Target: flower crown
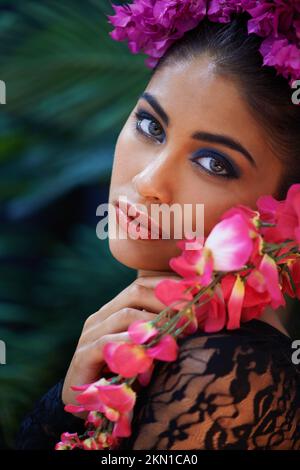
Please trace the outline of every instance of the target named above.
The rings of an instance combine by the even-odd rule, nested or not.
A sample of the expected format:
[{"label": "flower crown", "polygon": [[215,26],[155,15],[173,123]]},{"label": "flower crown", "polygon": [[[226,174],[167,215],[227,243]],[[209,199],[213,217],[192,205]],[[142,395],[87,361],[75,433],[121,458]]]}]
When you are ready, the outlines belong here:
[{"label": "flower crown", "polygon": [[206,17],[213,22],[222,23],[230,23],[232,15],[247,12],[250,17],[248,21],[248,33],[254,33],[263,38],[260,48],[264,65],[276,67],[277,73],[289,80],[291,86],[295,79],[300,79],[300,0],[150,0],[135,0],[131,5],[127,4],[120,6],[111,4],[117,14],[113,16],[107,15],[108,20],[116,28],[108,34],[116,41],[128,40],[128,46],[133,55],[141,51],[149,56],[144,63],[150,68],[154,68],[171,44],[184,35],[185,32],[194,28]]}]

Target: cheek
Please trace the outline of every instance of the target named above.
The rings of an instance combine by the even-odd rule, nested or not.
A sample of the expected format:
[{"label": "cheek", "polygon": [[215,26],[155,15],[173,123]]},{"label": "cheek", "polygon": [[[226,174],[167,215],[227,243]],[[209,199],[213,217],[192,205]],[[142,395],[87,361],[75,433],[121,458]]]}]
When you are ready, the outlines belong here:
[{"label": "cheek", "polygon": [[219,222],[221,217],[225,211],[238,204],[248,204],[249,200],[245,191],[236,185],[227,186],[224,182],[208,182],[207,180],[200,178],[196,178],[196,181],[192,178],[190,181],[185,183],[183,187],[184,194],[182,194],[182,200],[186,203],[192,204],[193,210],[192,222],[194,231],[197,229],[196,224],[197,221],[195,213],[196,214],[197,205],[202,204],[201,210],[203,211],[204,226],[203,233],[207,237],[215,225]]},{"label": "cheek", "polygon": [[117,140],[115,148],[114,159],[111,180],[112,184],[126,182],[130,180],[139,170],[138,162],[142,160],[141,157],[141,143],[139,143],[134,135],[134,131],[129,124],[126,124],[120,134]]}]

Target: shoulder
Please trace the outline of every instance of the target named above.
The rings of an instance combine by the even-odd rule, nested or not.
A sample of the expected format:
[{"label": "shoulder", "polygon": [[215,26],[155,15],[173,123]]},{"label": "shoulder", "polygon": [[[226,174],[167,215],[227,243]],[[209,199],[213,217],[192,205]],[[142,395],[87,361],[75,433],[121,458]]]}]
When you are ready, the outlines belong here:
[{"label": "shoulder", "polygon": [[[196,333],[178,340],[179,350],[177,359],[172,363],[160,362],[156,364],[151,382],[142,400],[143,404],[141,411],[135,422],[139,433],[134,448],[175,449],[266,448],[279,423],[287,430],[282,433],[281,439],[290,438],[300,421],[299,410],[299,393],[294,383],[294,375],[289,373],[287,365],[290,358],[286,357],[288,342],[283,345],[279,336],[269,331],[257,331],[257,335],[250,329],[243,329],[232,331],[225,331],[213,334]],[[252,435],[259,434],[260,442],[254,443]],[[281,352],[277,343],[277,352],[274,348],[277,340],[282,348]]]},{"label": "shoulder", "polygon": [[[241,329],[233,331],[225,331],[209,334],[198,332],[190,336],[182,338],[178,341],[179,349],[177,359],[172,363],[161,363],[157,364],[157,380],[165,380],[175,376],[179,379],[180,374],[190,374],[189,378],[209,376],[215,378],[211,385],[215,387],[217,378],[231,380],[234,385],[234,380],[245,381],[248,376],[252,373],[270,380],[270,366],[273,362],[274,356],[274,346],[271,338],[270,338]],[[222,386],[225,387],[224,380],[222,380]]]},{"label": "shoulder", "polygon": [[[245,376],[251,372],[260,376],[267,375],[271,378],[279,370],[285,370],[288,375],[298,377],[300,371],[292,362],[292,340],[271,326],[261,321],[253,320],[235,330],[224,330],[220,332],[207,334],[199,331],[192,335],[180,338],[178,342],[179,350],[177,359],[174,363],[174,370],[187,367],[198,374],[209,373],[221,376],[231,374],[232,378],[239,374]],[[172,364],[159,366],[168,370],[172,369]]]}]

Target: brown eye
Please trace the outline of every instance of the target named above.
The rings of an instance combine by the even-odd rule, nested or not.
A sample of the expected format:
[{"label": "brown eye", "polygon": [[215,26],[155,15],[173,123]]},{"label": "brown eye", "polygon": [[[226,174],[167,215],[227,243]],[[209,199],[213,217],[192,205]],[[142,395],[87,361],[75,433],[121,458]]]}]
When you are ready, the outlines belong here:
[{"label": "brown eye", "polygon": [[165,137],[164,136],[164,132],[161,126],[160,125],[154,118],[147,114],[143,112],[137,112],[136,114],[135,112],[136,120],[136,129],[142,134],[147,137],[157,140],[161,141],[161,138]]},{"label": "brown eye", "polygon": [[231,163],[230,159],[221,153],[221,152],[209,149],[202,149],[197,152],[197,154],[193,157],[192,161],[197,164],[200,168],[209,173],[216,176],[220,176],[230,178],[239,178],[240,174],[239,170],[235,168],[234,164]]},{"label": "brown eye", "polygon": [[213,159],[209,159],[208,157],[209,163],[209,168],[212,172],[213,171],[217,173],[220,173],[225,170],[224,166],[219,162]]}]

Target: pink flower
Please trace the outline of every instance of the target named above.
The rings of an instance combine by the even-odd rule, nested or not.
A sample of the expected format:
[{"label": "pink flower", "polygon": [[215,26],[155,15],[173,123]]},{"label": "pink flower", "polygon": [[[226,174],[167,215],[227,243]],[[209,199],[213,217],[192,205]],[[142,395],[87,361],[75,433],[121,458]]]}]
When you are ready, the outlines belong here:
[{"label": "pink flower", "polygon": [[161,361],[175,361],[177,357],[178,353],[178,345],[175,340],[171,335],[165,335],[156,345],[152,347],[147,350],[147,354],[154,359],[157,359]]},{"label": "pink flower", "polygon": [[213,265],[213,259],[210,251],[203,247],[199,249],[188,250],[184,251],[180,256],[172,258],[169,263],[170,267],[179,274],[184,277],[185,283],[190,282],[195,285],[206,286],[210,283],[212,279]]},{"label": "pink flower", "polygon": [[86,438],[82,443],[82,448],[85,450],[103,450],[108,448],[113,449],[117,442],[117,439],[107,433],[102,432],[97,435],[97,437],[95,433],[91,433],[90,437]]},{"label": "pink flower", "polygon": [[[214,294],[210,301],[201,305],[196,307],[196,315],[200,329],[208,333],[219,331],[225,327],[226,323],[226,308],[225,304],[222,290],[218,284],[215,289]],[[204,294],[201,298],[202,303],[210,297],[208,294]]]},{"label": "pink flower", "polygon": [[[136,393],[126,384],[125,383],[118,385],[114,384],[102,385],[96,385],[99,395],[99,399],[102,403],[101,410],[108,419],[115,422],[115,425],[113,431],[113,437],[126,437],[130,435],[130,423],[132,415],[130,413],[134,406],[136,399]],[[83,401],[78,396],[77,400],[82,403]]]},{"label": "pink flower", "polygon": [[186,326],[182,332],[181,335],[185,336],[186,335],[190,335],[194,333],[198,330],[198,322],[195,310],[195,306],[193,304],[180,318],[176,325],[176,329],[182,328],[185,324]]},{"label": "pink flower", "polygon": [[245,293],[245,287],[244,282],[241,277],[237,275],[227,304],[228,314],[229,319],[227,323],[227,329],[235,329],[240,327],[240,323],[243,304]]},{"label": "pink flower", "polygon": [[169,263],[172,269],[184,277],[186,282],[192,281],[192,283],[201,285],[201,287],[209,285],[212,280],[214,270],[222,272],[239,270],[246,264],[250,257],[253,249],[252,232],[249,226],[249,221],[242,214],[236,213],[235,214],[222,220],[212,229],[205,242],[202,248],[194,250],[186,250],[178,257],[172,258]]},{"label": "pink flower", "polygon": [[238,214],[243,218],[249,229],[251,238],[256,238],[254,237],[258,236],[259,222],[260,215],[258,211],[255,211],[246,206],[240,204],[228,210],[221,216],[221,220],[223,220],[231,217]]},{"label": "pink flower", "polygon": [[77,433],[70,433],[66,432],[61,435],[61,441],[56,444],[55,446],[55,450],[71,450],[77,447],[81,448],[81,442],[79,438]]},{"label": "pink flower", "polygon": [[248,225],[240,214],[235,215],[223,220],[214,227],[207,238],[205,244],[205,248],[208,248],[212,254],[213,258],[213,263],[215,271],[233,271],[241,269],[248,261],[253,248],[253,243]]},{"label": "pink flower", "polygon": [[76,413],[86,411],[102,411],[102,402],[99,397],[99,394],[97,386],[100,385],[106,385],[110,383],[107,379],[101,378],[99,381],[79,386],[72,386],[71,388],[75,391],[81,391],[81,394],[76,397],[77,401],[82,404],[79,406],[70,404],[65,406],[65,411],[72,413]]},{"label": "pink flower", "polygon": [[113,433],[113,437],[124,437],[130,435],[130,421],[131,417],[130,413],[134,406],[136,398],[136,394],[127,384],[113,384],[102,377],[99,381],[89,384],[77,387],[72,387],[73,389],[82,391],[82,393],[77,396],[76,399],[80,404],[80,406],[68,405],[65,406],[65,410],[70,412],[91,411],[97,411],[102,413],[111,421],[115,422]]},{"label": "pink flower", "polygon": [[154,365],[152,362],[152,364],[145,372],[138,374],[137,378],[139,383],[144,387],[145,387],[150,383],[152,375],[154,369]]},{"label": "pink flower", "polygon": [[263,293],[261,292],[267,291],[271,298],[271,303],[272,308],[276,309],[281,306],[286,304],[280,288],[278,268],[275,262],[269,255],[265,254],[262,259],[260,264],[258,268],[253,270],[250,274],[247,280],[248,285],[254,288],[258,292]]},{"label": "pink flower", "polygon": [[262,220],[276,224],[275,227],[266,228],[262,230],[265,240],[272,243],[279,243],[289,239],[296,240],[300,246],[300,184],[294,184],[289,188],[285,201],[278,201],[271,196],[264,196],[259,198],[257,202],[258,209],[261,213]]},{"label": "pink flower", "polygon": [[104,448],[104,447],[101,440],[99,439],[96,440],[94,437],[89,437],[85,439],[84,439],[82,443],[82,448],[85,450],[103,450]]},{"label": "pink flower", "polygon": [[[270,304],[271,298],[269,293],[266,289],[262,292],[257,291],[249,285],[246,280],[245,287],[245,291],[243,299],[243,306],[241,312],[236,315],[234,311],[232,313],[233,317],[231,321],[238,325],[238,316],[240,316],[240,322],[246,322],[259,317],[266,306]],[[227,304],[231,297],[232,291],[234,286],[236,282],[236,276],[233,274],[228,274],[222,279],[221,284],[224,297]]]},{"label": "pink flower", "polygon": [[177,281],[169,279],[166,279],[159,282],[156,286],[154,290],[155,296],[163,303],[168,306],[172,305],[172,309],[176,310],[180,310],[184,308],[187,302],[193,299],[193,295],[192,292],[186,292],[190,284],[184,280]]},{"label": "pink flower", "polygon": [[152,366],[153,359],[158,359],[164,361],[170,361],[175,360],[178,347],[174,338],[169,335],[165,335],[158,343],[152,347],[148,348],[138,345],[126,343],[106,343],[103,350],[104,357],[111,370],[112,371],[127,378],[131,378],[147,372]]},{"label": "pink flower", "polygon": [[[282,276],[283,292],[287,294],[292,298],[293,298],[297,297],[300,301],[300,259],[298,259],[288,264],[289,270],[289,276],[286,271],[283,271]],[[291,279],[295,287],[295,291],[291,281]]]},{"label": "pink flower", "polygon": [[115,437],[127,437],[131,435],[131,427],[132,413],[123,413],[116,422],[114,426],[112,436]]},{"label": "pink flower", "polygon": [[127,342],[119,343],[109,342],[104,345],[103,352],[104,358],[111,371],[120,375],[126,378],[131,378],[146,371],[152,365],[152,360],[149,356],[144,347],[140,345],[132,344]]},{"label": "pink flower", "polygon": [[153,325],[152,322],[142,320],[138,320],[134,322],[129,326],[128,331],[130,338],[135,344],[142,344],[157,335],[158,331]]},{"label": "pink flower", "polygon": [[86,423],[89,424],[93,424],[95,428],[100,426],[103,421],[103,418],[102,418],[100,413],[96,411],[90,411],[87,418]]},{"label": "pink flower", "polygon": [[282,206],[284,205],[284,201],[277,201],[273,196],[269,195],[263,195],[258,198],[257,203],[256,203],[262,220],[265,222],[271,223],[275,223],[276,221],[276,217],[277,211],[280,205]]}]

